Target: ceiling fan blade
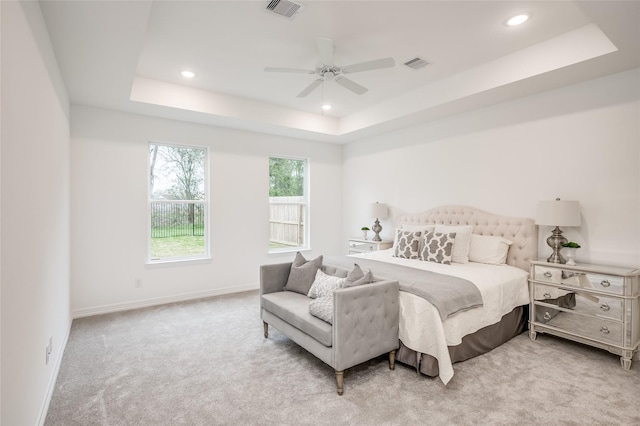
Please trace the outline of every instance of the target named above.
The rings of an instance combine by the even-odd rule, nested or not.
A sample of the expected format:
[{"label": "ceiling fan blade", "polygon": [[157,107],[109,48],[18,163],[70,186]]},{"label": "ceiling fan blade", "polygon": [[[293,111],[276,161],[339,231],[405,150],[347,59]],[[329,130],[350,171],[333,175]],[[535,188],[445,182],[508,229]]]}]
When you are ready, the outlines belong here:
[{"label": "ceiling fan blade", "polygon": [[353,73],[366,71],[379,69],[392,67],[396,64],[393,58],[389,57],[371,61],[364,62],[343,67],[340,69],[344,73]]},{"label": "ceiling fan blade", "polygon": [[347,78],[342,76],[337,76],[334,81],[338,84],[359,95],[361,95],[368,91],[368,89],[358,84]]},{"label": "ceiling fan blade", "polygon": [[320,60],[323,65],[329,66],[333,65],[333,43],[331,39],[325,38],[317,38],[316,41],[318,51]]},{"label": "ceiling fan blade", "polygon": [[264,71],[267,72],[278,72],[293,73],[314,74],[315,70],[298,69],[294,68],[287,68],[269,67],[265,67]]},{"label": "ceiling fan blade", "polygon": [[314,81],[301,92],[296,96],[300,98],[305,97],[308,95],[325,81],[322,79],[318,79]]}]

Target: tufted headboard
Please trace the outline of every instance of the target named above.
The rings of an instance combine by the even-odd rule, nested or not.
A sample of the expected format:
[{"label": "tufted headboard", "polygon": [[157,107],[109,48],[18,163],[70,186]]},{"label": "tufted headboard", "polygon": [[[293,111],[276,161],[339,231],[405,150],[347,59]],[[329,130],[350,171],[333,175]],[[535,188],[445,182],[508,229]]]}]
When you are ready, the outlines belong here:
[{"label": "tufted headboard", "polygon": [[457,225],[470,225],[474,226],[473,234],[501,236],[513,242],[508,251],[506,263],[529,272],[530,265],[529,261],[537,259],[538,241],[538,234],[534,220],[529,218],[509,217],[497,215],[466,206],[442,206],[417,214],[406,214],[396,217],[396,227],[405,224],[434,224]]}]

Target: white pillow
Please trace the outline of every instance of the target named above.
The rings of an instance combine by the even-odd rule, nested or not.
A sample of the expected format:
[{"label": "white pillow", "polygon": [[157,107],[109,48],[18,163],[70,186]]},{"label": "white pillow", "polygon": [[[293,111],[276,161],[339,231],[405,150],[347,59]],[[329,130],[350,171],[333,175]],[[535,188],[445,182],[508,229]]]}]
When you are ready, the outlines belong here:
[{"label": "white pillow", "polygon": [[334,323],[333,322],[333,294],[330,295],[319,297],[311,301],[309,305],[309,310],[310,314],[330,324]]},{"label": "white pillow", "polygon": [[343,288],[347,278],[342,278],[334,276],[329,275],[318,269],[315,279],[312,284],[307,296],[314,299],[320,297],[332,295],[334,291],[340,288]]},{"label": "white pillow", "polygon": [[470,225],[466,226],[454,226],[439,224],[437,224],[435,228],[435,233],[456,233],[452,254],[452,261],[456,263],[468,263],[469,259],[469,251],[471,236],[474,227]]},{"label": "white pillow", "polygon": [[423,235],[427,233],[427,232],[431,232],[435,230],[435,225],[431,225],[423,224],[417,225],[403,224],[402,226],[402,230],[404,231],[408,231],[413,232],[418,231],[422,232]]},{"label": "white pillow", "polygon": [[509,248],[509,247],[513,242],[498,236],[485,236],[473,234],[472,233],[470,243],[469,260],[473,262],[483,263],[497,265],[505,264]]}]

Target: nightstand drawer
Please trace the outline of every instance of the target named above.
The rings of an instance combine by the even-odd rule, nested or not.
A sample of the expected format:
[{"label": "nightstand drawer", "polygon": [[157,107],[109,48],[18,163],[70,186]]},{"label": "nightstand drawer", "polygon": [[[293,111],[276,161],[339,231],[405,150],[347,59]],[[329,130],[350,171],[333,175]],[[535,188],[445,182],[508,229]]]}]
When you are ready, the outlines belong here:
[{"label": "nightstand drawer", "polygon": [[349,238],[348,243],[348,253],[350,254],[367,253],[387,249],[391,247],[393,243],[392,241],[378,241],[368,240],[356,238]]},{"label": "nightstand drawer", "polygon": [[582,315],[572,312],[560,311],[535,303],[534,306],[534,318],[541,319],[541,325],[553,327],[561,331],[599,342],[618,346],[622,345],[622,337],[623,323],[616,321],[602,318],[598,318]]},{"label": "nightstand drawer", "polygon": [[556,305],[584,315],[621,321],[623,320],[623,309],[624,303],[623,299],[593,294],[577,290],[572,292],[559,289],[555,287],[535,283],[534,298],[541,303],[548,305],[547,307],[553,309]]},{"label": "nightstand drawer", "polygon": [[377,249],[377,245],[372,243],[363,243],[351,241],[349,243],[349,249],[351,252],[355,252],[357,253],[374,251]]},{"label": "nightstand drawer", "polygon": [[624,278],[620,276],[616,276],[584,272],[556,267],[550,267],[534,265],[534,280],[541,282],[546,282],[561,285],[586,289],[587,290],[595,290],[620,295],[624,295]]}]

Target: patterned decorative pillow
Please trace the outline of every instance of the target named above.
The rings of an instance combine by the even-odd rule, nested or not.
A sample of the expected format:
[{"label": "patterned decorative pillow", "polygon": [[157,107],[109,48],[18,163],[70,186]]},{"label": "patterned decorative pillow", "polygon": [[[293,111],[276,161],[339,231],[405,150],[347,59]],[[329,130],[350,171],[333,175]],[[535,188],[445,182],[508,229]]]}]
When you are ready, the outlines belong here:
[{"label": "patterned decorative pillow", "polygon": [[332,325],[333,319],[333,292],[331,295],[319,297],[311,301],[309,305],[309,313],[314,316]]},{"label": "patterned decorative pillow", "polygon": [[412,232],[399,229],[397,232],[397,242],[394,255],[395,257],[411,259],[419,259],[419,249],[420,237],[422,233],[419,231]]},{"label": "patterned decorative pillow", "polygon": [[304,257],[300,252],[297,252],[296,256],[292,264],[285,290],[292,291],[307,295],[315,278],[317,270],[322,266],[323,257],[321,254],[318,258],[308,261]]},{"label": "patterned decorative pillow", "polygon": [[471,235],[474,227],[470,225],[459,225],[455,226],[449,225],[437,224],[435,230],[436,233],[456,233],[455,241],[452,253],[452,262],[459,263],[468,263],[469,259],[469,254]]},{"label": "patterned decorative pillow", "polygon": [[422,249],[420,253],[420,260],[433,262],[450,265],[451,264],[453,248],[456,236],[456,233],[442,233],[428,232],[424,235],[423,240]]},{"label": "patterned decorative pillow", "polygon": [[325,273],[319,269],[316,274],[315,279],[307,295],[309,297],[314,299],[320,297],[331,295],[336,289],[343,288],[346,280],[346,278],[342,278],[330,275]]}]

